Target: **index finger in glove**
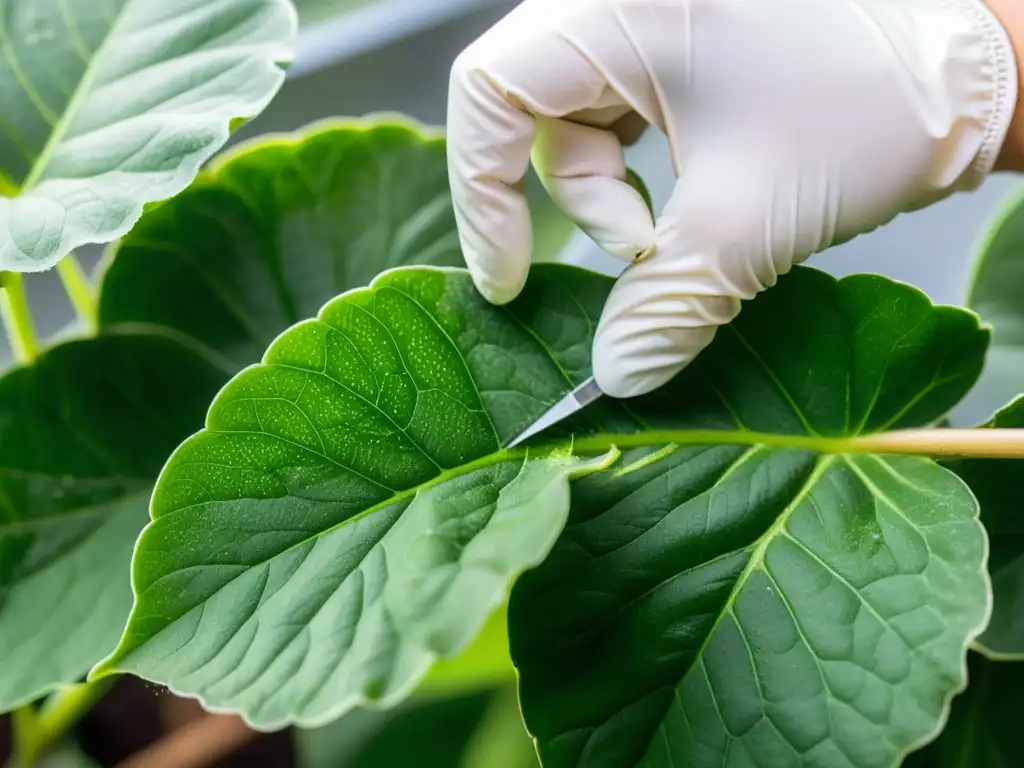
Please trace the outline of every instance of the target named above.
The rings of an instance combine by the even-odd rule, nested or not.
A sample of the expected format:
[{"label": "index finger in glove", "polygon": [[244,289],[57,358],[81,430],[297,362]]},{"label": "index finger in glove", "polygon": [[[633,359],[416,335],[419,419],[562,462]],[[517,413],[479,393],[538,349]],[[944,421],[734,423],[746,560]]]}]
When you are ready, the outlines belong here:
[{"label": "index finger in glove", "polygon": [[535,129],[535,116],[560,117],[598,105],[609,86],[589,60],[550,25],[538,28],[536,4],[527,0],[470,46],[455,61],[451,75],[448,106],[448,166],[455,213],[465,259],[477,288],[490,302],[503,305],[516,297],[526,281],[532,254],[532,239],[529,210],[521,185],[529,164]]}]

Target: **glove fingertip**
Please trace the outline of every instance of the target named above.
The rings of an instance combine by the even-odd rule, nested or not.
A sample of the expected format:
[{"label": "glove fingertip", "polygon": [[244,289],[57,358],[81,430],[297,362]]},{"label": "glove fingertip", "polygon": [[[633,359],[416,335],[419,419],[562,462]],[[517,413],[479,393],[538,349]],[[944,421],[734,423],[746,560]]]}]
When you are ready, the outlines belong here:
[{"label": "glove fingertip", "polygon": [[502,195],[504,205],[490,210],[482,205],[476,208],[456,206],[456,217],[459,224],[459,237],[464,258],[475,286],[490,304],[505,305],[520,295],[528,276],[532,258],[533,240],[529,214],[524,200],[510,193]]},{"label": "glove fingertip", "polygon": [[521,293],[525,283],[525,276],[520,280],[513,281],[505,280],[496,280],[491,276],[477,270],[470,270],[473,282],[479,293],[492,305],[499,306],[507,304],[514,300]]},{"label": "glove fingertip", "polygon": [[656,338],[636,339],[637,343],[627,344],[622,341],[608,338],[608,334],[604,334],[604,338],[598,338],[595,343],[593,362],[594,378],[603,393],[618,399],[638,397],[654,391],[667,383],[686,367],[692,358],[679,353],[678,347],[657,351],[656,347],[662,346]]},{"label": "glove fingertip", "polygon": [[595,356],[594,379],[603,393],[617,399],[625,399],[637,397],[650,393],[671,380],[681,368],[671,368],[666,371],[651,372],[645,368],[641,369],[624,367],[617,362],[601,365]]},{"label": "glove fingertip", "polygon": [[688,366],[713,340],[718,327],[711,325],[693,325],[682,327],[670,325],[665,319],[653,319],[642,313],[630,313],[618,316],[604,317],[595,336],[593,359],[593,369],[596,382],[604,393],[616,398],[630,398],[647,394],[665,385]]}]

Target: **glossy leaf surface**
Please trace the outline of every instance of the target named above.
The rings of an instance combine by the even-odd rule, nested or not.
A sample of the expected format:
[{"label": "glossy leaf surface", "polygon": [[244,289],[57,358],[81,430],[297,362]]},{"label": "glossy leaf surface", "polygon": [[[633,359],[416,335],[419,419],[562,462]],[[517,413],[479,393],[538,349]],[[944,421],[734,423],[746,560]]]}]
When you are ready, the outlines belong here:
[{"label": "glossy leaf surface", "polygon": [[222,381],[222,374],[177,342],[157,337],[112,335],[62,344],[45,353],[31,366],[12,370],[0,380],[0,658],[5,659],[0,682],[0,712],[34,698],[53,686],[82,678],[91,666],[116,644],[132,601],[127,578],[133,543],[146,518],[149,490],[166,457],[182,439],[200,426],[203,409]]},{"label": "glossy leaf surface", "polygon": [[128,231],[141,215],[144,204],[174,196],[190,183],[201,165],[227,141],[232,124],[260,113],[281,85],[296,29],[295,11],[287,0],[8,0],[0,11],[0,38],[4,43],[0,63],[0,270],[33,271],[48,269],[78,245],[111,241]]},{"label": "glossy leaf surface", "polygon": [[[615,444],[629,452],[613,467],[574,484],[573,523],[548,560],[517,587],[511,629],[527,720],[551,765],[661,765],[661,743],[703,765],[719,758],[725,727],[712,704],[733,701],[754,734],[763,765],[779,765],[794,748],[825,756],[870,749],[862,764],[888,764],[937,729],[950,696],[962,686],[965,649],[987,619],[986,544],[972,496],[953,474],[927,460],[836,454],[846,435],[933,422],[958,400],[978,375],[988,336],[971,313],[935,306],[911,288],[868,275],[836,281],[814,270],[798,269],[749,305],[696,364],[655,395],[626,402],[601,401],[564,427],[580,456],[604,455]],[[143,536],[134,567],[136,606],[122,646],[101,669],[130,671],[201,697],[209,706],[236,709],[261,726],[325,721],[362,701],[394,703],[421,673],[424,655],[462,648],[482,621],[480,594],[499,595],[519,569],[540,561],[564,521],[561,502],[568,465],[499,448],[588,374],[592,330],[612,281],[571,267],[536,266],[522,298],[501,309],[482,301],[463,270],[400,269],[330,303],[315,321],[301,323],[275,341],[261,365],[242,372],[216,399],[204,432],[182,445],[169,463],[155,493],[154,522]],[[508,564],[499,579],[464,578],[485,538]],[[683,690],[701,718],[701,750],[678,727],[673,691]],[[502,525],[502,512],[515,484],[525,520],[542,510],[543,524]],[[715,702],[694,673],[719,662],[727,671]],[[455,492],[486,477],[487,505]],[[523,482],[523,471],[539,472],[542,482]],[[828,705],[854,713],[839,721]]]},{"label": "glossy leaf surface", "polygon": [[[975,459],[951,462],[947,465],[968,484],[980,503],[982,520],[989,534],[991,545],[989,563],[994,597],[993,614],[988,627],[978,641],[979,650],[993,658],[1024,660],[1024,506],[1022,502],[1021,486],[1024,479],[1024,460]],[[991,428],[1024,428],[1024,398],[1019,398],[995,414],[987,426]]]}]

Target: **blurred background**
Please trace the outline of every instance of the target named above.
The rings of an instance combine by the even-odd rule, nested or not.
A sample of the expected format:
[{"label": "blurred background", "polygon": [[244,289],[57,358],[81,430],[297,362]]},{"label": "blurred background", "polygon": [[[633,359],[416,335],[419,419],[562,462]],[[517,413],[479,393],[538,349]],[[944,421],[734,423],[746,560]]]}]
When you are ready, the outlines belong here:
[{"label": "blurred background", "polygon": [[[515,5],[517,0],[297,0],[302,23],[296,59],[282,91],[261,116],[240,130],[231,143],[269,132],[291,131],[318,119],[333,116],[358,116],[380,111],[405,113],[425,123],[444,125],[449,67],[459,51]],[[321,768],[398,766],[388,745],[401,744],[405,750],[422,744],[420,768],[526,768],[536,763],[519,724],[512,680],[492,690],[472,692],[437,703],[415,704],[389,716],[358,712],[337,725],[313,732],[277,734],[257,741],[227,718],[218,738],[238,745],[216,765]],[[811,264],[838,275],[856,272],[878,272],[910,283],[927,292],[936,303],[964,303],[972,245],[980,228],[1001,199],[1021,181],[1014,176],[993,176],[976,192],[951,199],[923,211],[900,217],[888,226],[812,259]],[[151,713],[154,734],[167,729],[167,719],[198,723],[196,708],[136,681],[125,681],[122,695],[108,697],[81,726],[82,743],[96,756],[106,750],[128,754],[149,743],[142,711]],[[628,151],[628,163],[647,183],[657,210],[666,201],[673,182],[664,139],[652,131]],[[70,322],[72,313],[54,272],[32,278],[28,284],[40,334],[53,334]],[[600,252],[584,235],[576,233],[561,254],[560,259],[616,275],[622,264]],[[991,404],[969,400],[954,415],[957,424],[977,423],[991,412]],[[99,249],[83,249],[79,255],[90,268],[99,259]],[[125,712],[132,712],[138,733],[122,734]],[[149,754],[131,765],[172,766]],[[50,767],[91,765],[72,755]],[[0,364],[10,352],[0,345]],[[495,744],[504,757],[495,763]]]}]

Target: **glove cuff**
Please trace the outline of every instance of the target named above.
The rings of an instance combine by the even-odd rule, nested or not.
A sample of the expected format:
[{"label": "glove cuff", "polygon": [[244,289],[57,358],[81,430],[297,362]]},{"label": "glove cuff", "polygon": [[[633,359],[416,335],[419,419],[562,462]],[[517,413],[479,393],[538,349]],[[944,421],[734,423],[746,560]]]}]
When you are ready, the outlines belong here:
[{"label": "glove cuff", "polygon": [[964,190],[977,188],[993,169],[1008,134],[1016,106],[1018,90],[1018,79],[1015,53],[1008,34],[991,9],[981,0],[939,0],[939,4],[970,20],[975,34],[963,38],[959,58],[965,68],[960,81],[962,104],[966,105],[967,117],[983,128],[981,143],[972,163],[955,185],[957,189]]}]

